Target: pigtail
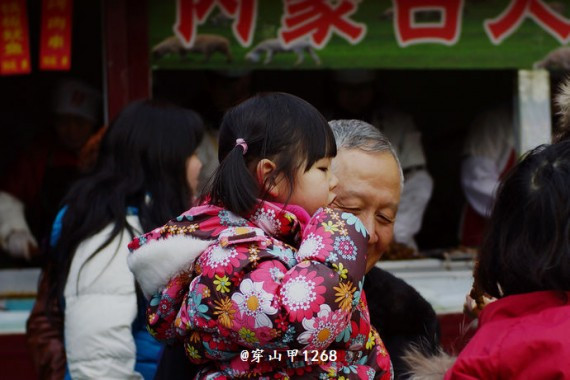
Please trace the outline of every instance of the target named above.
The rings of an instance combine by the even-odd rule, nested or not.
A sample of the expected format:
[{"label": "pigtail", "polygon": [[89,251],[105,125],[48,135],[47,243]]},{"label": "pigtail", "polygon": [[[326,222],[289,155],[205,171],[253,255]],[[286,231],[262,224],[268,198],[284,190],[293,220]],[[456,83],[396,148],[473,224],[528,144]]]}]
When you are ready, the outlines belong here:
[{"label": "pigtail", "polygon": [[226,156],[221,162],[215,173],[208,192],[211,204],[219,205],[238,215],[244,215],[251,211],[258,202],[259,190],[258,185],[246,164],[245,154],[247,149],[243,145],[237,144]]},{"label": "pigtail", "polygon": [[[302,167],[306,171],[318,160],[324,157],[332,157],[336,155],[336,146],[333,134],[326,120],[315,108],[305,101],[293,95],[282,93],[266,93],[257,95],[230,109],[225,113],[220,126],[218,158],[220,165],[207,186],[200,201],[223,207],[237,215],[247,216],[260,201],[269,199],[270,194],[265,190],[271,187],[278,175],[283,175],[289,184],[289,198],[291,195],[296,173]],[[263,184],[257,181],[254,170],[260,160],[265,158],[271,159],[275,163],[276,167]]]}]

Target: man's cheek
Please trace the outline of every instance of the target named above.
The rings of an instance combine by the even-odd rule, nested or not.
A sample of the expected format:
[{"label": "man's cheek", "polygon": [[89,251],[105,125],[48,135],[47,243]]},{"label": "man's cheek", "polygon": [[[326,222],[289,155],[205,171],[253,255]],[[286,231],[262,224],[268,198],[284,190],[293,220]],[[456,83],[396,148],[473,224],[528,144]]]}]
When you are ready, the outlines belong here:
[{"label": "man's cheek", "polygon": [[367,262],[373,261],[374,262],[378,261],[382,255],[382,251],[380,249],[379,250],[377,245],[373,245],[371,246],[369,245],[367,252]]},{"label": "man's cheek", "polygon": [[366,266],[366,273],[367,273],[373,268],[380,258],[381,254],[377,249],[371,250],[373,249],[369,249],[367,253]]},{"label": "man's cheek", "polygon": [[382,254],[386,252],[387,251],[389,246],[392,242],[394,238],[393,224],[381,231],[379,235],[379,240],[380,250]]}]

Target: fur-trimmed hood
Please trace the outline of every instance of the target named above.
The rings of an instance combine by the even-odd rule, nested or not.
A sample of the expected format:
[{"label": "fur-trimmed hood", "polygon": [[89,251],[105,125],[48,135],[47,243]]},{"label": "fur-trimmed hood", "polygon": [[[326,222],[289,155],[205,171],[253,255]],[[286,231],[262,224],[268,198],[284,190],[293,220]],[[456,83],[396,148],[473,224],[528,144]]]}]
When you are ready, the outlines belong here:
[{"label": "fur-trimmed hood", "polygon": [[165,226],[159,227],[132,240],[129,246],[128,266],[133,273],[147,299],[161,291],[169,282],[173,278],[179,274],[191,271],[195,260],[212,244],[217,243],[223,246],[239,243],[243,241],[267,241],[267,235],[273,235],[283,238],[288,236],[292,239],[300,239],[301,226],[308,221],[309,217],[304,210],[292,205],[287,207],[290,212],[281,212],[281,208],[265,201],[264,207],[257,208],[250,218],[259,228],[241,228],[248,223],[246,219],[216,206],[204,205],[192,208],[176,218],[168,222]]},{"label": "fur-trimmed hood", "polygon": [[183,235],[174,235],[164,239],[150,240],[145,245],[137,245],[140,243],[128,244],[131,251],[127,259],[129,268],[134,275],[142,290],[144,295],[147,299],[166,286],[170,279],[178,274],[190,269],[196,259],[214,240],[202,240],[191,236]]},{"label": "fur-trimmed hood", "polygon": [[427,356],[420,350],[416,348],[414,348],[407,351],[403,358],[404,361],[409,369],[408,375],[410,380],[440,380],[444,378],[445,374],[453,365],[457,357],[448,355],[441,350],[437,355]]}]

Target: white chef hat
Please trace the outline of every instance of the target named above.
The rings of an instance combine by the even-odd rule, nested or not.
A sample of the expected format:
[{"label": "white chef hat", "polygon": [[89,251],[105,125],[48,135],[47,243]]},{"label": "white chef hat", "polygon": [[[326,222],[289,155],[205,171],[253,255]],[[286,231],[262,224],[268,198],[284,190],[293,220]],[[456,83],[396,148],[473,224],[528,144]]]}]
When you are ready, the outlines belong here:
[{"label": "white chef hat", "polygon": [[99,118],[100,110],[101,97],[99,92],[90,86],[77,80],[69,79],[65,79],[59,83],[54,93],[53,100],[53,112],[57,114],[69,114],[82,117],[88,120],[94,124],[96,124]]}]

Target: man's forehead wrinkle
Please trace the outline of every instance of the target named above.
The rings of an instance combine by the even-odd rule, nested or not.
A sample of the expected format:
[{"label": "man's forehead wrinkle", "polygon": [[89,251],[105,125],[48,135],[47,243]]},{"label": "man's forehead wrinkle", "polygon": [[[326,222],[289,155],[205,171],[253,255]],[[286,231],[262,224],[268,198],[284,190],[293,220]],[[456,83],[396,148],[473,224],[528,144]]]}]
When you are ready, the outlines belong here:
[{"label": "man's forehead wrinkle", "polygon": [[363,193],[359,192],[356,190],[345,190],[345,188],[340,189],[343,190],[342,192],[337,195],[345,199],[347,198],[350,199],[354,198],[361,199],[365,196]]},{"label": "man's forehead wrinkle", "polygon": [[333,161],[333,170],[339,179],[335,192],[339,201],[345,203],[347,207],[357,206],[369,210],[373,209],[377,211],[389,209],[397,212],[400,195],[400,180],[397,169],[397,163],[389,153],[384,152],[377,154],[373,154],[356,150],[340,150],[338,155]]}]

